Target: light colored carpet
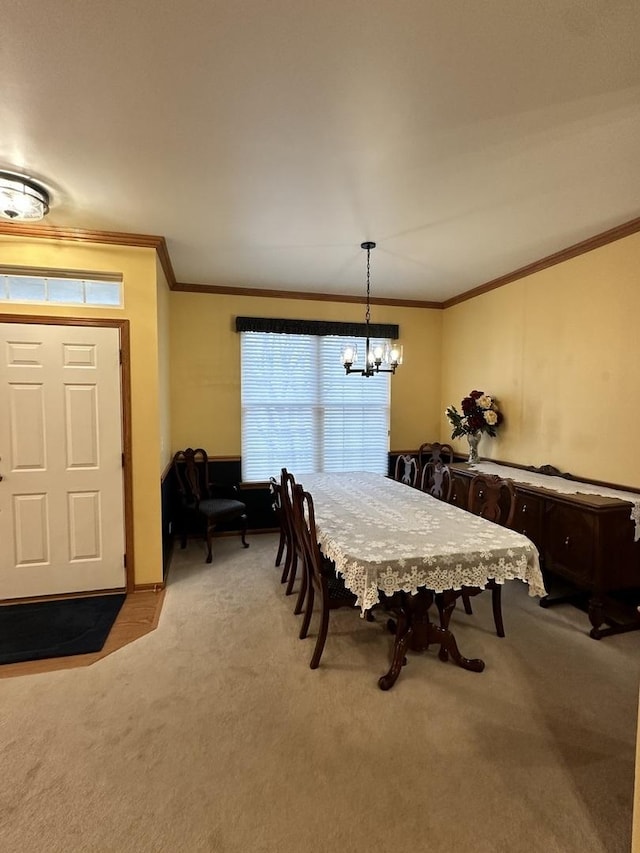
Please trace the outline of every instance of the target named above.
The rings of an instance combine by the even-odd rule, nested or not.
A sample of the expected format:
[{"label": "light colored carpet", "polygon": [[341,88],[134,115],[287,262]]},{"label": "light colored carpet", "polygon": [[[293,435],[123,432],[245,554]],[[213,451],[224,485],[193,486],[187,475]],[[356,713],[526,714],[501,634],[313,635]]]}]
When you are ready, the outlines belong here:
[{"label": "light colored carpet", "polygon": [[474,617],[456,611],[452,624],[464,654],[486,659],[484,674],[469,673],[437,659],[436,651],[411,656],[393,691],[379,691],[376,678],[386,670],[391,643],[382,618],[372,625],[353,612],[335,612],[320,670],[308,669],[315,636],[300,642],[292,598],[285,598],[274,563],[276,537],[254,536],[246,552],[235,538],[217,540],[213,565],[206,565],[198,542],[176,553],[159,629],[90,667],[1,681],[0,849],[5,853],[158,853],[162,851],[234,853],[369,852],[396,850],[447,850],[456,853],[590,853],[630,850],[640,632],[593,642],[586,634],[586,616],[566,605],[544,612],[517,581],[504,588],[505,640],[493,634],[489,593],[474,599]]}]

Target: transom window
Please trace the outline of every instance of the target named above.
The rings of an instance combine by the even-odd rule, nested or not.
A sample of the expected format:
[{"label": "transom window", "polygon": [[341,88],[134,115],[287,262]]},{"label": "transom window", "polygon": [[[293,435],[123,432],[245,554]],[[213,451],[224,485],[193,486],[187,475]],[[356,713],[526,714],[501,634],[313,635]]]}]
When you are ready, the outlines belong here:
[{"label": "transom window", "polygon": [[96,273],[72,273],[50,272],[38,270],[20,270],[0,268],[0,302],[12,302],[69,305],[84,305],[110,307],[122,307],[122,276]]}]

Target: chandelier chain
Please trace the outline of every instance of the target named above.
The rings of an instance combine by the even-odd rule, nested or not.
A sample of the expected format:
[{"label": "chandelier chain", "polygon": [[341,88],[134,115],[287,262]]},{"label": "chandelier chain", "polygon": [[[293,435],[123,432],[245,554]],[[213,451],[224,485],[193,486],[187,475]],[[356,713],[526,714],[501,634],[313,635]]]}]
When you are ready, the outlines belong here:
[{"label": "chandelier chain", "polygon": [[367,248],[367,260],[366,277],[367,285],[366,308],[366,324],[368,328],[370,321],[370,253],[371,249]]}]

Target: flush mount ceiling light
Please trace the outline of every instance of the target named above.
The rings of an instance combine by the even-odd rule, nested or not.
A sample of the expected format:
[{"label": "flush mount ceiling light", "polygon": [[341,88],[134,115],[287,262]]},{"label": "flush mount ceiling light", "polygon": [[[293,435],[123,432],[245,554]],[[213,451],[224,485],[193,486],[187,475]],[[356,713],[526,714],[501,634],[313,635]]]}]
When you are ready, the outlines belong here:
[{"label": "flush mount ceiling light", "polygon": [[44,188],[34,181],[22,175],[4,171],[0,171],[0,217],[14,221],[37,221],[43,218],[49,211],[49,194]]},{"label": "flush mount ceiling light", "polygon": [[355,374],[367,377],[380,373],[395,373],[397,367],[403,363],[403,348],[396,343],[381,345],[372,345],[370,339],[370,251],[377,246],[375,242],[368,241],[361,244],[361,248],[367,251],[366,282],[366,302],[365,331],[366,339],[363,368],[352,366],[359,360],[356,343],[347,344],[342,350],[342,363],[347,374]]}]

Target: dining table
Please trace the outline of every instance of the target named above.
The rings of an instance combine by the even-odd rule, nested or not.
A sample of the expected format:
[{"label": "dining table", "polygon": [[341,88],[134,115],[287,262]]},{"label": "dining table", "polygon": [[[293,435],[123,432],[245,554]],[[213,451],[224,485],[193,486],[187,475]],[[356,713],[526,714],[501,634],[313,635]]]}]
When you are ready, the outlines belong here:
[{"label": "dining table", "polygon": [[451,659],[465,669],[480,672],[484,669],[484,660],[462,656],[452,630],[430,620],[429,611],[434,601],[442,613],[443,607],[452,609],[462,588],[484,588],[490,579],[502,584],[513,579],[526,582],[530,596],[544,596],[546,592],[536,547],[527,537],[381,474],[355,472],[301,474],[296,478],[313,497],[317,535],[322,552],[333,562],[346,587],[354,594],[363,615],[381,602],[396,615],[394,648],[390,669],[377,681],[381,689],[388,690],[394,685],[406,660],[406,650],[425,651],[432,645],[440,646],[439,657],[443,660]]}]

